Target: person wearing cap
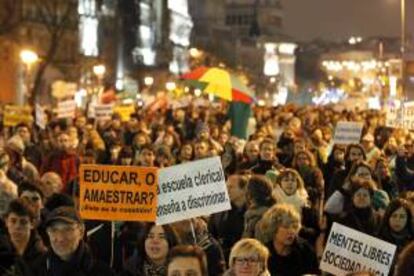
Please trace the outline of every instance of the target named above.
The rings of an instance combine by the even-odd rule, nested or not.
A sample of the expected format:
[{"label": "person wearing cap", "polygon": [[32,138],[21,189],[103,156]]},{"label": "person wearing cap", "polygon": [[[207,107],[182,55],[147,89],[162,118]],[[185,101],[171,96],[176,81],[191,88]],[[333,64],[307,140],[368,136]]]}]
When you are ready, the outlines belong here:
[{"label": "person wearing cap", "polygon": [[87,245],[83,240],[85,229],[84,225],[77,212],[73,207],[59,207],[50,212],[44,224],[50,241],[50,251],[39,259],[33,268],[34,274],[40,276],[68,276],[89,275],[98,276],[115,275],[107,265],[93,257]]},{"label": "person wearing cap", "polygon": [[380,156],[381,155],[381,151],[374,143],[374,137],[372,134],[368,133],[362,138],[362,145],[365,151],[366,155],[366,161],[371,164],[372,163],[376,161]]}]

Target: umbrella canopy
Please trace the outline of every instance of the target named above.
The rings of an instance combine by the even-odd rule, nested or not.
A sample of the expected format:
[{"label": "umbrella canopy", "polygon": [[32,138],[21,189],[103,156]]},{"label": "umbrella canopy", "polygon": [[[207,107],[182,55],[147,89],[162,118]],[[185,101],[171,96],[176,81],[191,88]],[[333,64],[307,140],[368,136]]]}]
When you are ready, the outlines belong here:
[{"label": "umbrella canopy", "polygon": [[209,93],[226,100],[231,101],[238,102],[242,102],[250,104],[254,101],[254,95],[253,91],[243,84],[239,78],[233,74],[223,69],[214,67],[200,67],[188,73],[181,76],[183,79],[187,80],[190,84],[199,88],[203,90],[204,92]]}]

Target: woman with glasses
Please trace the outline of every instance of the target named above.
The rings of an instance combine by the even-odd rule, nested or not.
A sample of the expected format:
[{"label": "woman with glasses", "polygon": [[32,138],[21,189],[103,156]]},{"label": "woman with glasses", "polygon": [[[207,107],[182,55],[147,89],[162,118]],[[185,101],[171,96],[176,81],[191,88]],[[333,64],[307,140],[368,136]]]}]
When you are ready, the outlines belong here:
[{"label": "woman with glasses", "polygon": [[258,228],[256,232],[256,237],[266,245],[269,250],[270,254],[268,262],[268,267],[271,275],[286,275],[293,276],[307,274],[318,274],[318,264],[316,255],[313,249],[309,243],[298,236],[301,226],[301,220],[300,215],[296,209],[290,204],[277,204],[268,209],[258,224]]},{"label": "woman with glasses", "polygon": [[267,268],[267,263],[269,255],[269,250],[261,243],[255,239],[246,238],[239,241],[234,245],[231,251],[229,261],[229,265],[230,269],[225,272],[224,276],[270,276],[269,272]]}]

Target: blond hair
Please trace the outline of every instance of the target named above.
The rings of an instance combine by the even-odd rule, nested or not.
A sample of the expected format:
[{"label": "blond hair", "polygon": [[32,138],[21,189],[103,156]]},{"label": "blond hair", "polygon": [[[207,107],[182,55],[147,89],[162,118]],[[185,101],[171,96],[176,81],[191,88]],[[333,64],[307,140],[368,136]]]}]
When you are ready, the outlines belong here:
[{"label": "blond hair", "polygon": [[265,212],[262,218],[256,226],[256,231],[255,235],[257,239],[264,243],[267,243],[273,240],[273,237],[280,227],[285,226],[290,226],[296,224],[299,232],[300,227],[301,229],[301,217],[299,213],[295,208],[295,207],[289,204],[275,204]]},{"label": "blond hair", "polygon": [[229,265],[231,269],[235,262],[235,258],[243,256],[251,256],[253,255],[258,257],[262,270],[262,272],[267,270],[267,263],[269,256],[269,251],[266,246],[265,246],[259,241],[255,239],[249,238],[245,238],[240,240],[232,247],[229,259]]}]

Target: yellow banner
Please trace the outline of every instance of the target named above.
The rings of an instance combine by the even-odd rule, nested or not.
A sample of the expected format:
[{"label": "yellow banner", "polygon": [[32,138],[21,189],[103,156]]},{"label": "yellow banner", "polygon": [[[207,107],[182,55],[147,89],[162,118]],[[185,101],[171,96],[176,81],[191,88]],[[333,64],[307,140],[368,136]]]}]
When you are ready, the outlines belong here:
[{"label": "yellow banner", "polygon": [[135,112],[135,107],[132,105],[128,105],[124,106],[115,106],[113,109],[113,113],[117,113],[121,116],[121,120],[124,122],[129,121],[130,119],[131,114]]},{"label": "yellow banner", "polygon": [[20,123],[25,123],[29,125],[33,123],[32,109],[30,108],[32,107],[26,106],[6,105],[4,109],[3,124],[5,127],[15,126]]},{"label": "yellow banner", "polygon": [[118,221],[156,221],[158,175],[157,168],[149,167],[123,166],[85,165],[81,165],[80,170],[80,214],[82,218],[87,219]]}]

